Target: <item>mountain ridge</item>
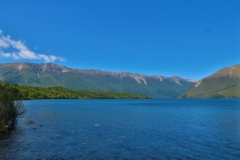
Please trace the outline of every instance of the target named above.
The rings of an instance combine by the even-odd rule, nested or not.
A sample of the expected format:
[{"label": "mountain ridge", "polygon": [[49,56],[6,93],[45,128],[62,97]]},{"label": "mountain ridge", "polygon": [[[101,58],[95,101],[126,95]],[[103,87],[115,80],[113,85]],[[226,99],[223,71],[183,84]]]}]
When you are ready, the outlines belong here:
[{"label": "mountain ridge", "polygon": [[155,98],[176,98],[194,84],[197,82],[190,79],[184,79],[180,77],[176,76],[168,77],[157,75],[152,76],[143,74],[126,72],[113,72],[97,70],[89,69],[82,69],[70,68],[63,66],[51,63],[40,63],[42,64],[28,62],[24,63],[14,62],[16,63],[0,63],[0,79],[7,82],[12,83],[16,83],[20,85],[25,85],[43,87],[48,87],[59,86],[63,87],[76,89],[95,90],[103,91],[120,92],[127,92],[132,93],[143,94],[151,96]]},{"label": "mountain ridge", "polygon": [[[137,77],[133,77],[135,80],[139,82],[139,80],[137,76],[148,77],[152,77],[160,80],[161,81],[164,79],[172,79],[176,80],[176,84],[178,80],[186,80],[186,81],[195,83],[199,81],[188,78],[185,79],[178,76],[170,76],[170,77],[158,75],[150,75],[138,73],[125,72],[117,71],[105,71],[98,69],[85,69],[71,68],[64,66],[52,63],[39,63],[21,62],[14,62],[12,63],[0,63],[0,69],[2,65],[8,65],[13,66],[19,71],[20,71],[25,68],[29,68],[30,67],[26,64],[32,65],[32,66],[34,70],[38,75],[43,72],[50,69],[51,71],[60,72],[64,72],[62,73],[68,72],[72,70],[74,70],[81,73],[88,72],[90,71],[93,74],[103,73],[108,74],[113,74],[121,76],[130,75],[134,75]],[[40,65],[40,67],[36,69],[36,65]],[[42,66],[44,67],[41,67]],[[54,69],[55,68],[57,69]],[[141,77],[140,78],[141,80]]]}]

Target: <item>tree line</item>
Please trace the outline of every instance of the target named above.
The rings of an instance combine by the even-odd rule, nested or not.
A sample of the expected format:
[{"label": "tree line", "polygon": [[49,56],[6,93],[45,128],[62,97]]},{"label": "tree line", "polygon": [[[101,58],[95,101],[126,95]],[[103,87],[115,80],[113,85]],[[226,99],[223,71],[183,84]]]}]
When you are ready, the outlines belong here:
[{"label": "tree line", "polygon": [[40,87],[22,86],[14,85],[14,89],[17,89],[20,94],[16,95],[19,99],[29,100],[36,99],[144,99],[151,98],[151,97],[143,95],[137,94],[133,94],[122,92],[115,92],[97,91],[81,90],[77,90],[60,87]]}]

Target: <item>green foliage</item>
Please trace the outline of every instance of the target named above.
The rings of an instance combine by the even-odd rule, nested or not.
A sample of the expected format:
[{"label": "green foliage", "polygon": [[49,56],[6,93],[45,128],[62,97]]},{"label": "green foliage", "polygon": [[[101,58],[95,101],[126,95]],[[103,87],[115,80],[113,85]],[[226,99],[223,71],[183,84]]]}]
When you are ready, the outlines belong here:
[{"label": "green foliage", "polygon": [[4,119],[0,120],[0,136],[1,134],[2,133],[6,133],[7,129],[7,127],[6,127]]},{"label": "green foliage", "polygon": [[[15,85],[13,85],[6,83],[0,81],[0,88],[1,90],[1,86],[8,86],[3,89],[11,93],[15,100],[16,99],[21,100],[44,99],[148,99],[152,97],[138,94],[132,94],[124,92],[113,92],[97,91],[81,90],[77,90],[60,87],[40,87],[22,86],[14,84]],[[3,91],[0,93],[0,97],[2,93],[3,96]]]},{"label": "green foliage", "polygon": [[6,126],[8,126],[8,128],[14,128],[17,123],[18,116],[19,117],[21,117],[26,111],[23,104],[22,105],[22,101],[18,101],[14,102],[13,96],[12,96],[9,94],[4,94],[3,98],[1,98],[0,115],[0,119],[3,120],[4,120]]},{"label": "green foliage", "polygon": [[18,117],[21,117],[26,111],[23,104],[22,105],[22,101],[15,101],[13,100],[19,96],[19,91],[11,85],[4,83],[0,81],[0,87],[1,91],[0,98],[0,133],[2,133],[6,131],[6,129],[13,129],[17,123]]},{"label": "green foliage", "polygon": [[137,99],[150,98],[152,97],[136,94],[132,94],[121,92],[117,93],[111,92],[95,91],[79,90],[70,89],[59,87],[50,87],[46,88],[40,87],[20,86],[15,87],[22,93],[21,98],[22,99],[69,99]]}]

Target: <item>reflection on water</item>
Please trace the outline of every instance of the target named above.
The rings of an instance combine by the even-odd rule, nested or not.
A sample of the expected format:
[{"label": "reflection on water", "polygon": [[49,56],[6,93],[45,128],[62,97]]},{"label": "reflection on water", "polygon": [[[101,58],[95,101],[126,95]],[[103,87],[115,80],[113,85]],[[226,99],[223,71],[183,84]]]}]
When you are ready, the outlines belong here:
[{"label": "reflection on water", "polygon": [[[8,136],[2,138],[0,142],[0,159],[87,159],[232,159],[239,159],[240,155],[240,99],[204,99],[198,100],[160,99],[158,100],[47,100],[25,101],[25,106],[29,109],[24,118],[19,120],[18,128]],[[27,123],[29,119],[33,119],[36,123],[32,124]]]}]

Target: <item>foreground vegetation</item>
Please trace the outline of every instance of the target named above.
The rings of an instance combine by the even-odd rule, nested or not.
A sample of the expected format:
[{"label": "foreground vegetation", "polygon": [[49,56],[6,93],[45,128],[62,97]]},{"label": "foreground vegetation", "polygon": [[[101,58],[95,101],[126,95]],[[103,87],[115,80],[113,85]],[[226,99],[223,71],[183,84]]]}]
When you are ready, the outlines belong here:
[{"label": "foreground vegetation", "polygon": [[6,133],[9,130],[13,129],[17,123],[18,117],[22,116],[26,111],[26,109],[22,103],[22,101],[13,101],[18,97],[19,93],[18,90],[12,87],[11,86],[11,85],[0,82],[0,136],[2,133]]}]

